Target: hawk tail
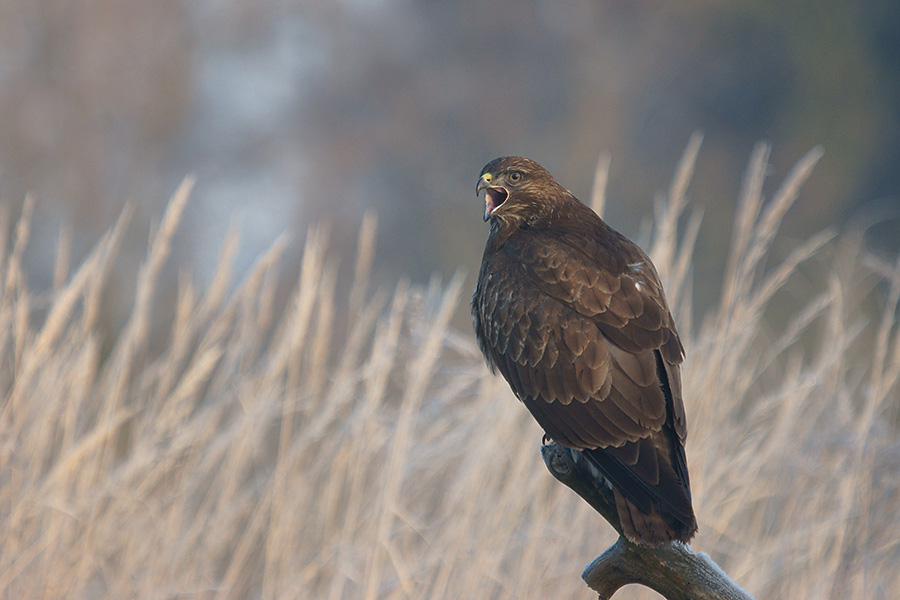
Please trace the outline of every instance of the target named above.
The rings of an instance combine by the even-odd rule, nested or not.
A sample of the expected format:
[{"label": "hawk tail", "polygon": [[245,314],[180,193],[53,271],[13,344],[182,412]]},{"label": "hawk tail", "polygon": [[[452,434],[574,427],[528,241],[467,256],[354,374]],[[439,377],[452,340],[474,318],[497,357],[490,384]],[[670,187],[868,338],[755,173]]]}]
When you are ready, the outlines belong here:
[{"label": "hawk tail", "polygon": [[618,514],[625,536],[633,542],[652,545],[656,545],[677,540],[686,543],[692,538],[697,529],[696,522],[686,523],[661,511],[658,506],[654,505],[649,513],[645,513],[633,503],[629,501],[617,489],[613,488]]},{"label": "hawk tail", "polygon": [[690,502],[690,493],[680,481],[668,481],[655,485],[649,484],[604,449],[582,450],[588,461],[612,486],[621,525],[625,536],[633,542],[652,545],[675,541],[688,542],[696,532],[697,524]]}]

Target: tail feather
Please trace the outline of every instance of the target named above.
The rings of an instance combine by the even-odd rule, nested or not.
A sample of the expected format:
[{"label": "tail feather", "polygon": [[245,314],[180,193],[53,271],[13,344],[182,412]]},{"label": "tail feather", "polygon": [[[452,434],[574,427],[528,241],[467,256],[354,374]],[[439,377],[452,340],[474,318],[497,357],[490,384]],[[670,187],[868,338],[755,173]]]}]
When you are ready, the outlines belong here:
[{"label": "tail feather", "polygon": [[688,542],[697,531],[697,523],[691,506],[689,486],[668,469],[660,472],[660,479],[654,484],[649,483],[613,456],[608,449],[582,450],[588,460],[612,486],[620,521],[627,538],[634,542],[654,545],[675,540]]},{"label": "tail feather", "polygon": [[633,542],[652,545],[656,545],[676,540],[688,543],[696,531],[696,523],[686,524],[678,520],[667,518],[654,506],[650,513],[645,513],[632,503],[627,500],[617,489],[613,488],[618,514],[625,536]]}]

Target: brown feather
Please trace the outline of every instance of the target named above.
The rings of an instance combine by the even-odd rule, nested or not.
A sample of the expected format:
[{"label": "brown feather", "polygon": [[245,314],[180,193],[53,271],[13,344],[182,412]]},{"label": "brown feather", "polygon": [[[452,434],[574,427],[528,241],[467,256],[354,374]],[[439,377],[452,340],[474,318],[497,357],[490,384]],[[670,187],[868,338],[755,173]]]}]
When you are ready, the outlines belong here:
[{"label": "brown feather", "polygon": [[[687,434],[679,369],[684,353],[657,274],[649,258],[634,244],[619,234],[562,187],[547,171],[529,159],[509,157],[490,162],[482,172],[490,175],[490,185],[505,187],[508,198],[490,213],[491,228],[471,305],[477,337],[490,366],[500,372],[551,439],[581,451],[613,486],[624,530],[630,539],[645,543],[690,539],[696,530],[683,445]],[[520,174],[515,182],[509,174]]]}]

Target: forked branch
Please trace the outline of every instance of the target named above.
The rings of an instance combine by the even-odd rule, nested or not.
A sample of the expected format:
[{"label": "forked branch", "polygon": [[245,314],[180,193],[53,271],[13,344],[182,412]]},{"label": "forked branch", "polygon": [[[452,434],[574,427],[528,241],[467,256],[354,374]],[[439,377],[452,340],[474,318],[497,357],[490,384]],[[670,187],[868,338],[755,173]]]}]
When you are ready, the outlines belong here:
[{"label": "forked branch", "polygon": [[685,544],[675,542],[654,547],[632,543],[623,536],[612,490],[592,473],[578,457],[577,452],[556,443],[541,446],[541,453],[548,468],[554,477],[572,489],[608,521],[620,535],[618,540],[585,568],[582,577],[589,587],[598,593],[600,600],[607,600],[622,586],[633,583],[649,587],[670,600],[754,600],[732,580],[705,553],[695,553]]}]

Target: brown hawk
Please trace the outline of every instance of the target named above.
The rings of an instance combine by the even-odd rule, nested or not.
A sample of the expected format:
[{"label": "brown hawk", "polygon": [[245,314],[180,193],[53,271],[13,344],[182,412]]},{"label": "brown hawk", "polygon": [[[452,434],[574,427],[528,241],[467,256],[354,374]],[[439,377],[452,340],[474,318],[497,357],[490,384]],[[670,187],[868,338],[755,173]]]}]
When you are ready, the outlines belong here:
[{"label": "brown hawk", "polygon": [[484,220],[491,224],[472,304],[476,336],[492,371],[499,371],[550,438],[577,451],[612,485],[623,530],[630,540],[651,545],[673,540],[688,541],[696,531],[684,446],[686,430],[680,370],[684,354],[656,269],[642,249],[613,229],[563,187],[540,164],[522,157],[501,157],[486,164],[477,183],[476,194],[484,193]]}]

